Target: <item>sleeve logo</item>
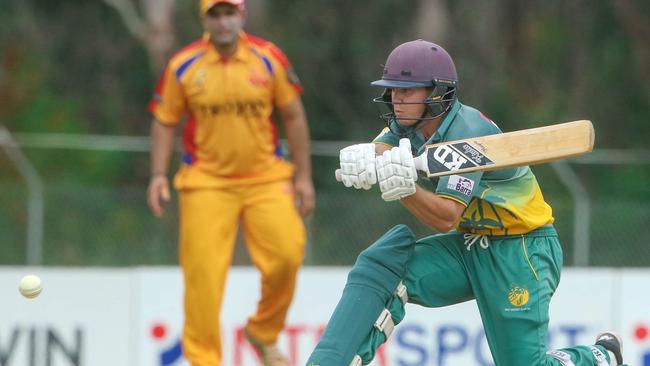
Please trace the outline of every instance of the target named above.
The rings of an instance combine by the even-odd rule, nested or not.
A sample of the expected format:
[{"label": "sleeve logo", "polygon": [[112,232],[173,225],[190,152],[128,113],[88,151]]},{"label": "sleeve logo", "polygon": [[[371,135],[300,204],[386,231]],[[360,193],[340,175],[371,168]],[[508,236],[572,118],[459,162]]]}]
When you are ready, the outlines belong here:
[{"label": "sleeve logo", "polygon": [[471,197],[475,182],[472,180],[459,175],[452,175],[449,179],[447,184],[447,188],[458,192]]}]

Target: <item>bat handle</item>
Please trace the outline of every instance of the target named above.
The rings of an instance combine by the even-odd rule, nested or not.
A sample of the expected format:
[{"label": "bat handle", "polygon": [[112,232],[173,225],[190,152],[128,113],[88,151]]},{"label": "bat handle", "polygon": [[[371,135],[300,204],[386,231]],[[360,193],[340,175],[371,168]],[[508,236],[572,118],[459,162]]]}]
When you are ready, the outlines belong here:
[{"label": "bat handle", "polygon": [[414,162],[416,169],[424,172],[428,174],[429,174],[428,166],[427,161],[427,156],[426,152],[416,157],[414,157]]},{"label": "bat handle", "polygon": [[338,182],[341,182],[342,180],[341,174],[341,169],[336,169],[335,173],[335,177]]}]

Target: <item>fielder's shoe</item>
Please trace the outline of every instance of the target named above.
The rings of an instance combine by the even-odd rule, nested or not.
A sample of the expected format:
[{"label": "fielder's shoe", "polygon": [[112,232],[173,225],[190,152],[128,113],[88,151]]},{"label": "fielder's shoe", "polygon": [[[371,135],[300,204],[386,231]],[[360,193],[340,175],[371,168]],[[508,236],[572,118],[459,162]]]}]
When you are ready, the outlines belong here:
[{"label": "fielder's shoe", "polygon": [[622,349],[623,347],[622,341],[615,333],[611,332],[604,332],[597,336],[595,344],[603,347],[615,355],[617,365],[623,365]]},{"label": "fielder's shoe", "polygon": [[244,334],[246,339],[253,347],[260,358],[264,366],[291,366],[288,358],[281,353],[276,344],[264,344],[260,342],[255,339],[244,329]]}]

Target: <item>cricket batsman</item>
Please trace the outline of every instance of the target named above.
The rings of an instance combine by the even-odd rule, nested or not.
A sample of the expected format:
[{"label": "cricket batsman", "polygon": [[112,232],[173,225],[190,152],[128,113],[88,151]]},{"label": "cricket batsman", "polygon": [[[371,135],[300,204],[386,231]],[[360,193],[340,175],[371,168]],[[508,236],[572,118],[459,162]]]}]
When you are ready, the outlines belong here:
[{"label": "cricket batsman", "polygon": [[458,98],[458,78],[453,60],[442,46],[422,40],[416,40],[399,45],[388,56],[381,79],[370,84],[384,90],[374,101],[389,108],[383,116],[388,125],[372,142],[349,146],[340,151],[341,178],[346,187],[369,189],[377,183],[384,201],[398,201],[423,223],[440,233],[417,240],[406,225],[395,226],[360,254],[348,277],[342,296],[319,342],[308,360],[308,366],[359,366],[371,363],[378,347],[390,337],[392,330],[405,316],[405,303],[412,303],[431,308],[447,306],[476,299],[492,356],[497,366],[606,366],[623,364],[621,339],[608,331],[597,336],[594,344],[547,351],[546,345],[550,300],[559,283],[562,266],[562,250],[553,222],[552,209],[545,201],[537,181],[529,167],[454,175],[439,178],[430,189],[419,183],[412,156],[422,154],[427,144],[501,133],[497,125],[476,109],[462,104]]},{"label": "cricket batsman", "polygon": [[[184,279],[184,326],[182,340],[183,354],[192,366],[217,366],[230,364],[230,360],[223,360],[221,350],[220,310],[238,228],[242,229],[250,257],[261,275],[261,293],[256,312],[249,317],[244,330],[246,337],[259,353],[265,366],[289,366],[289,360],[276,348],[276,341],[285,324],[286,316],[294,294],[297,273],[304,257],[305,233],[302,219],[313,211],[315,198],[310,166],[308,125],[300,96],[302,88],[285,55],[272,43],[245,33],[243,29],[246,13],[244,0],[200,0],[200,15],[205,35],[173,56],[161,78],[150,106],[154,119],[152,126],[151,176],[148,191],[148,204],[158,217],[164,212],[161,202],[169,199],[168,166],[173,149],[175,128],[184,120],[182,164],[174,179],[174,186],[179,193],[180,223],[179,257]],[[276,125],[272,117],[275,110],[281,119],[291,151],[292,163],[283,159]]]}]

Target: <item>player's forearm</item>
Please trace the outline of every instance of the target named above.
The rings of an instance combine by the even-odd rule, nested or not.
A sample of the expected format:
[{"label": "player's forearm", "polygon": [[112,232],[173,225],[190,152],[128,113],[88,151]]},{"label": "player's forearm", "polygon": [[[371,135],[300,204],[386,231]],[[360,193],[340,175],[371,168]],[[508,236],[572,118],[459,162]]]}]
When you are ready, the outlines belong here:
[{"label": "player's forearm", "polygon": [[292,160],[296,168],[296,177],[311,177],[311,167],[309,141],[309,134],[306,122],[301,123],[296,123],[292,129],[287,130],[286,134],[291,152]]},{"label": "player's forearm", "polygon": [[457,202],[443,198],[418,186],[416,186],[416,193],[400,200],[401,203],[415,216],[423,223],[432,228],[440,232],[447,232],[453,228],[462,213],[464,206]]},{"label": "player's forearm", "polygon": [[175,132],[175,128],[164,125],[154,119],[151,126],[151,141],[150,170],[151,176],[160,175],[167,175],[169,163],[173,152]]},{"label": "player's forearm", "polygon": [[281,117],[285,128],[285,132],[288,142],[292,160],[296,168],[296,178],[311,178],[310,142],[309,135],[309,130],[304,110],[300,102],[297,102],[286,109],[281,110]]},{"label": "player's forearm", "polygon": [[377,155],[382,155],[384,151],[390,150],[391,148],[391,146],[383,143],[379,143],[375,142],[375,151]]}]

